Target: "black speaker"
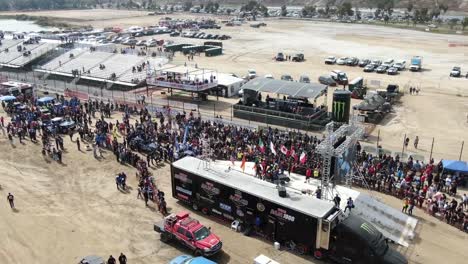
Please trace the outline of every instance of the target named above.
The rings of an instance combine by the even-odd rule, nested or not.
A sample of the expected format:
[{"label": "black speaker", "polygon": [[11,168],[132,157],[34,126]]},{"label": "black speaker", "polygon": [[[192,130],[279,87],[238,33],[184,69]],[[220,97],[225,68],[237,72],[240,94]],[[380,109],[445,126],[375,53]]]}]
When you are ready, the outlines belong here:
[{"label": "black speaker", "polygon": [[286,188],[283,186],[278,186],[278,195],[281,197],[285,198],[287,196],[286,193]]}]

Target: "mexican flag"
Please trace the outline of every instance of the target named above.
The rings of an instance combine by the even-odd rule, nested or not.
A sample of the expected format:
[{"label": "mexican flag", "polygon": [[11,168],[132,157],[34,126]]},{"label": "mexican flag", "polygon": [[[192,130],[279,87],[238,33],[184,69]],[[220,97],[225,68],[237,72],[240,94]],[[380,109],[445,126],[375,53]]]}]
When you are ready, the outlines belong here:
[{"label": "mexican flag", "polygon": [[263,153],[265,152],[265,147],[262,140],[261,139],[260,137],[259,139],[259,143],[258,143],[260,151]]}]

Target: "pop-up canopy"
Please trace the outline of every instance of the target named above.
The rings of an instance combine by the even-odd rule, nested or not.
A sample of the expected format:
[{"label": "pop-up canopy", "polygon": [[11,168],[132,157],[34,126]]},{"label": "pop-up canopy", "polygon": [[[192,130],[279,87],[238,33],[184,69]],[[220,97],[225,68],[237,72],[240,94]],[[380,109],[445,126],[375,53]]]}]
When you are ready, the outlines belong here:
[{"label": "pop-up canopy", "polygon": [[464,173],[468,173],[468,167],[467,162],[463,161],[447,160],[442,160],[443,168],[446,170],[450,170]]}]

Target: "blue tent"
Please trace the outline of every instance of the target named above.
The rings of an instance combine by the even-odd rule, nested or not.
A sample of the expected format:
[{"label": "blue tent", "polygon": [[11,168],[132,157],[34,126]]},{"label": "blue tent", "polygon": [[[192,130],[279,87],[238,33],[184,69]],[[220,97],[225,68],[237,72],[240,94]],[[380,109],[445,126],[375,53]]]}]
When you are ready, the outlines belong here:
[{"label": "blue tent", "polygon": [[7,95],[6,96],[2,96],[0,97],[0,101],[9,101],[16,100],[16,97],[15,96]]},{"label": "blue tent", "polygon": [[463,161],[449,160],[442,160],[443,168],[446,170],[458,171],[459,172],[468,173],[468,167],[467,162]]},{"label": "blue tent", "polygon": [[47,103],[52,101],[55,99],[52,97],[43,97],[37,100],[39,103]]}]

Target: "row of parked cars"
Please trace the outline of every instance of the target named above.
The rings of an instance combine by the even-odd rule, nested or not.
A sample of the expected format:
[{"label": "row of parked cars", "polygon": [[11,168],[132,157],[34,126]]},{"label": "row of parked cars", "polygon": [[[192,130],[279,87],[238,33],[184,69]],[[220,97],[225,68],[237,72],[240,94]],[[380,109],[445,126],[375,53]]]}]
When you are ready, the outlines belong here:
[{"label": "row of parked cars", "polygon": [[[331,86],[337,86],[337,84],[346,84],[347,82],[347,74],[341,71],[335,70],[330,73],[331,74],[325,75],[323,75],[318,78],[319,83]],[[307,75],[301,75],[297,81],[301,83],[310,83],[312,82],[309,76]],[[295,81],[293,77],[289,74],[284,74],[282,75],[281,75],[280,79],[284,81]],[[252,69],[249,69],[246,78],[251,79],[257,77],[256,71]],[[269,79],[274,79],[273,75],[269,74],[267,74],[263,77]]]},{"label": "row of parked cars", "polygon": [[364,72],[369,72],[386,73],[389,75],[397,75],[401,71],[405,70],[406,66],[406,61],[403,60],[397,61],[390,59],[383,61],[375,59],[376,60],[364,59],[359,59],[355,57],[349,57],[351,58],[345,57],[337,58],[333,56],[330,56],[325,59],[325,64],[329,64],[331,65],[335,64],[339,65],[358,66],[362,68]]},{"label": "row of parked cars", "polygon": [[227,35],[215,34],[210,34],[203,32],[186,32],[182,34],[182,37],[192,38],[205,39],[223,40],[227,40],[231,38],[231,37]]},{"label": "row of parked cars", "polygon": [[163,41],[161,40],[152,39],[148,40],[138,40],[134,38],[126,38],[119,42],[112,42],[115,43],[120,43],[124,45],[139,46],[155,47],[163,44]]}]

